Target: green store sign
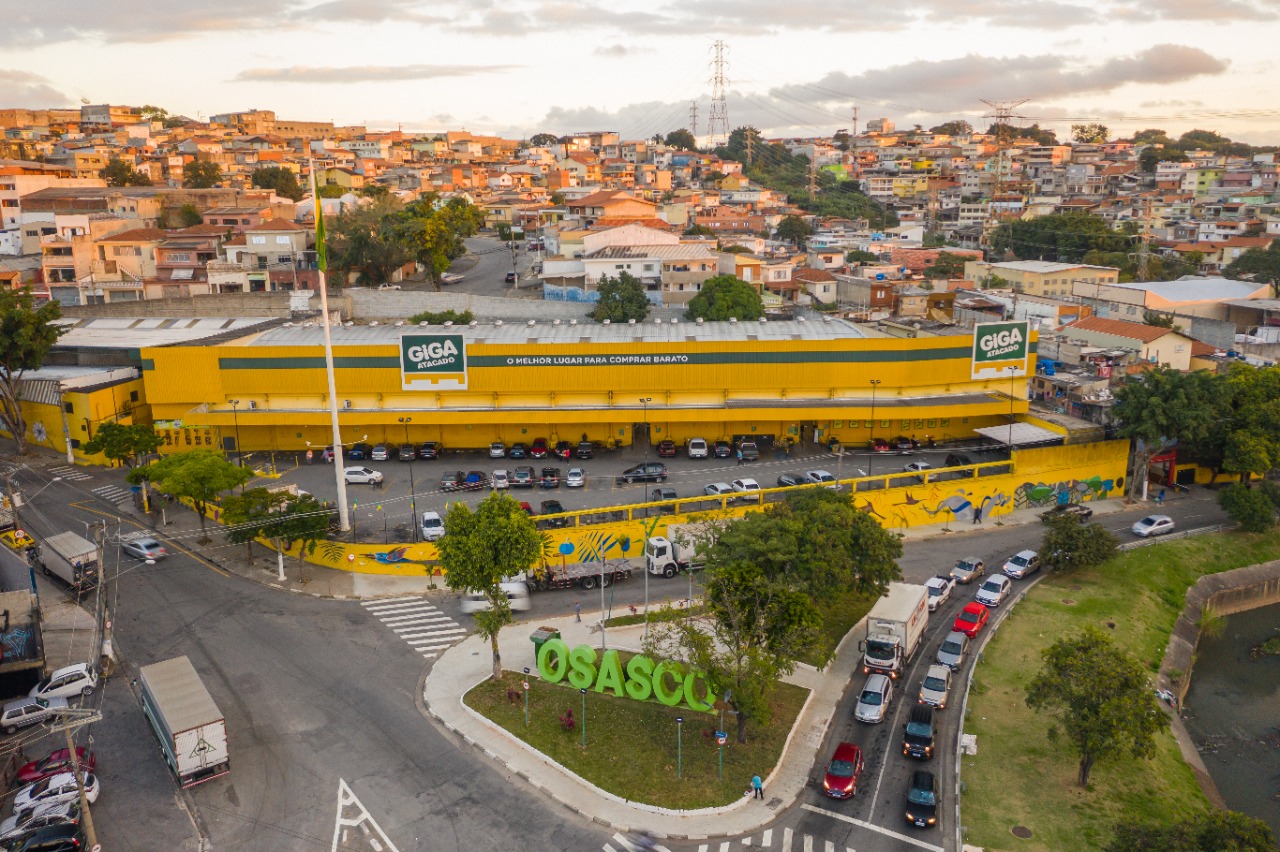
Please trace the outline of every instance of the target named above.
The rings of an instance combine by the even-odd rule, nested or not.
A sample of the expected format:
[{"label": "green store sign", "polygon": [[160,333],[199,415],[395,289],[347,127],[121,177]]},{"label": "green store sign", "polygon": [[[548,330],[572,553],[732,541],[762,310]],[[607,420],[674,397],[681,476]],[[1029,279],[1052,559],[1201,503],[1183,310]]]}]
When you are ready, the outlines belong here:
[{"label": "green store sign", "polygon": [[694,670],[686,671],[680,663],[673,661],[656,661],[644,655],[633,656],[623,667],[617,650],[609,650],[600,655],[591,645],[580,645],[570,649],[563,640],[552,638],[543,643],[537,654],[537,669],[543,680],[549,683],[559,683],[567,679],[570,685],[579,689],[591,688],[598,693],[610,692],[617,697],[643,701],[654,698],[670,708],[683,705],[696,712],[713,712],[716,698],[702,672]]},{"label": "green store sign", "polygon": [[974,332],[971,379],[992,378],[998,375],[1009,376],[1011,372],[1015,375],[1025,375],[1029,346],[1029,324],[1025,321],[976,324]]},{"label": "green store sign", "polygon": [[460,334],[432,334],[406,333],[400,337],[400,361],[402,377],[402,389],[407,390],[465,390],[467,386],[467,365],[465,337]]}]

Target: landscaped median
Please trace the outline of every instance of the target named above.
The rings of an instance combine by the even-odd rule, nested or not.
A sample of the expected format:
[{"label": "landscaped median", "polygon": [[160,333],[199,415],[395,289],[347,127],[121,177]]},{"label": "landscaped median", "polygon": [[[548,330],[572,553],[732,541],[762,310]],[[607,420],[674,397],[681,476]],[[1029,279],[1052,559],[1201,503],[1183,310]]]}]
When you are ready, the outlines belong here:
[{"label": "landscaped median", "polygon": [[1114,826],[1120,819],[1171,824],[1209,805],[1169,730],[1158,734],[1156,756],[1149,761],[1120,756],[1098,762],[1086,789],[1076,786],[1078,758],[1066,741],[1050,742],[1047,732],[1053,720],[1026,707],[1026,688],[1042,665],[1041,652],[1054,642],[1090,626],[1102,629],[1151,670],[1152,685],[1188,588],[1201,576],[1280,558],[1280,532],[1260,535],[1229,532],[1190,537],[1121,553],[1096,569],[1046,577],[1027,593],[1001,625],[974,670],[964,731],[977,737],[977,755],[961,757],[961,778],[965,786],[960,806],[965,843],[991,850],[1100,850],[1112,839]]}]

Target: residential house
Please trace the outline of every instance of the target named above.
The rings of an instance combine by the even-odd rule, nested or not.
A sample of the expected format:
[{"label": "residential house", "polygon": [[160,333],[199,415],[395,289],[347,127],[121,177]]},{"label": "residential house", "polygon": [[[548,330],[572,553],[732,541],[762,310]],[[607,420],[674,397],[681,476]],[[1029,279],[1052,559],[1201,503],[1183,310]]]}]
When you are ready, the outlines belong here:
[{"label": "residential house", "polygon": [[1123,348],[1135,351],[1142,360],[1154,365],[1161,365],[1184,371],[1190,368],[1194,339],[1176,330],[1134,322],[1096,317],[1082,319],[1063,327],[1061,334],[1098,346]]},{"label": "residential house", "polygon": [[313,289],[319,284],[314,252],[308,250],[308,231],[300,225],[282,219],[271,219],[244,229],[242,236],[227,241],[224,245],[228,261],[241,266],[247,273],[249,290],[254,292],[282,290]]},{"label": "residential house", "polygon": [[1108,284],[1118,282],[1119,270],[1111,267],[1033,260],[990,263],[983,261],[968,261],[965,265],[965,278],[976,281],[984,280],[988,275],[997,276],[1009,282],[1016,292],[1042,296],[1069,296],[1074,294],[1074,287],[1078,284]]}]

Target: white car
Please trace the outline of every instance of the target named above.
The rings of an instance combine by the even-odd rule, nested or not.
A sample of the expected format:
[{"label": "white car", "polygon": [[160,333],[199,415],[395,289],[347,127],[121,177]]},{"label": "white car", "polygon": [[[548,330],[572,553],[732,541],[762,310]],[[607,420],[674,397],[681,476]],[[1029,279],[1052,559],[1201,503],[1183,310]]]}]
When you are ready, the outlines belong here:
[{"label": "white car", "polygon": [[940,710],[945,708],[953,671],[948,666],[940,665],[931,665],[927,671],[919,693],[918,703],[931,705],[936,707]]},{"label": "white car", "polygon": [[920,461],[905,464],[903,468],[904,471],[910,473],[922,473],[933,469],[932,465],[926,462]]},{"label": "white car", "polygon": [[496,490],[504,490],[510,488],[510,480],[508,472],[505,468],[493,471],[491,482],[492,488]]},{"label": "white car", "polygon": [[884,721],[893,696],[893,681],[882,673],[869,676],[859,697],[855,710],[855,718],[859,721],[874,724]]},{"label": "white car", "polygon": [[1133,534],[1143,537],[1155,536],[1171,532],[1174,528],[1174,520],[1168,515],[1151,515],[1134,523],[1130,529]]},{"label": "white car", "polygon": [[699,438],[693,438],[688,441],[687,448],[687,454],[690,459],[704,459],[708,457],[708,445],[705,439]]},{"label": "white car", "polygon": [[443,537],[445,533],[444,525],[440,514],[434,511],[424,511],[421,520],[421,531],[423,539],[430,542],[437,541]]},{"label": "white car", "polygon": [[1038,553],[1032,550],[1023,550],[1011,557],[1003,566],[1002,570],[1004,574],[1014,579],[1022,579],[1040,570],[1042,566]]},{"label": "white car", "polygon": [[734,490],[729,483],[721,482],[706,485],[704,489],[704,494],[715,497],[732,495]]},{"label": "white car", "polygon": [[942,574],[928,579],[925,584],[928,594],[928,611],[933,612],[948,600],[956,584],[954,578]]},{"label": "white car", "polygon": [[56,697],[66,698],[78,695],[90,695],[98,684],[98,674],[91,665],[80,663],[55,670],[49,677],[39,682],[28,694],[33,697],[49,698]]},{"label": "white car", "polygon": [[975,596],[976,601],[988,607],[996,607],[1001,603],[1010,591],[1012,587],[1010,579],[1002,574],[992,574],[982,585],[978,590]]},{"label": "white car", "polygon": [[816,469],[805,472],[805,480],[809,483],[822,485],[837,491],[839,487],[835,476],[828,471],[821,469]]},{"label": "white car", "polygon": [[[74,773],[68,772],[57,774],[21,788],[14,797],[13,808],[15,814],[24,811],[32,811],[38,806],[50,803],[79,801],[79,791]],[[86,800],[91,804],[98,798],[99,787],[95,774],[84,772],[83,777]]]},{"label": "white car", "polygon": [[761,488],[757,480],[750,478],[744,478],[740,479],[735,479],[730,486],[735,493],[747,495],[760,492]]},{"label": "white car", "polygon": [[20,811],[0,823],[0,844],[26,837],[30,833],[40,828],[79,821],[79,804],[77,800],[65,802],[52,802],[40,805],[26,811]]},{"label": "white car", "polygon": [[365,467],[349,467],[344,469],[344,479],[347,484],[380,484],[383,480],[383,475],[380,471],[376,471]]},{"label": "white car", "polygon": [[585,486],[585,473],[582,468],[574,467],[568,470],[565,480],[566,487],[575,488],[580,488]]},{"label": "white car", "polygon": [[504,458],[506,455],[506,445],[502,442],[492,442],[489,447],[489,458]]}]

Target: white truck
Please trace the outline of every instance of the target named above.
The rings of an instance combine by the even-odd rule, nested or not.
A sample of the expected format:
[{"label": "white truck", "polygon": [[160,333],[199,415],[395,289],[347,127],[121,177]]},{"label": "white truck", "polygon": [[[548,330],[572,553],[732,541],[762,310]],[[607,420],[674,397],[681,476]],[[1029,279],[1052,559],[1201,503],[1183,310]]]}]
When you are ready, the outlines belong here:
[{"label": "white truck", "polygon": [[681,571],[694,571],[704,567],[705,557],[697,552],[699,545],[705,546],[710,544],[717,531],[709,522],[669,524],[666,536],[653,536],[647,540],[645,552],[645,565],[649,574],[671,578]]},{"label": "white truck", "polygon": [[873,607],[866,617],[866,637],[859,645],[863,655],[863,674],[880,673],[896,679],[901,676],[920,645],[928,617],[928,594],[926,586],[901,583],[890,583],[887,592]]},{"label": "white truck", "polygon": [[47,537],[40,546],[39,565],[45,574],[59,577],[74,589],[81,590],[95,587],[99,578],[99,570],[96,545],[74,532],[64,532]]},{"label": "white truck", "polygon": [[225,720],[188,658],[181,656],[140,668],[140,677],[143,711],[159,739],[166,762],[184,789],[230,772],[230,765]]}]

